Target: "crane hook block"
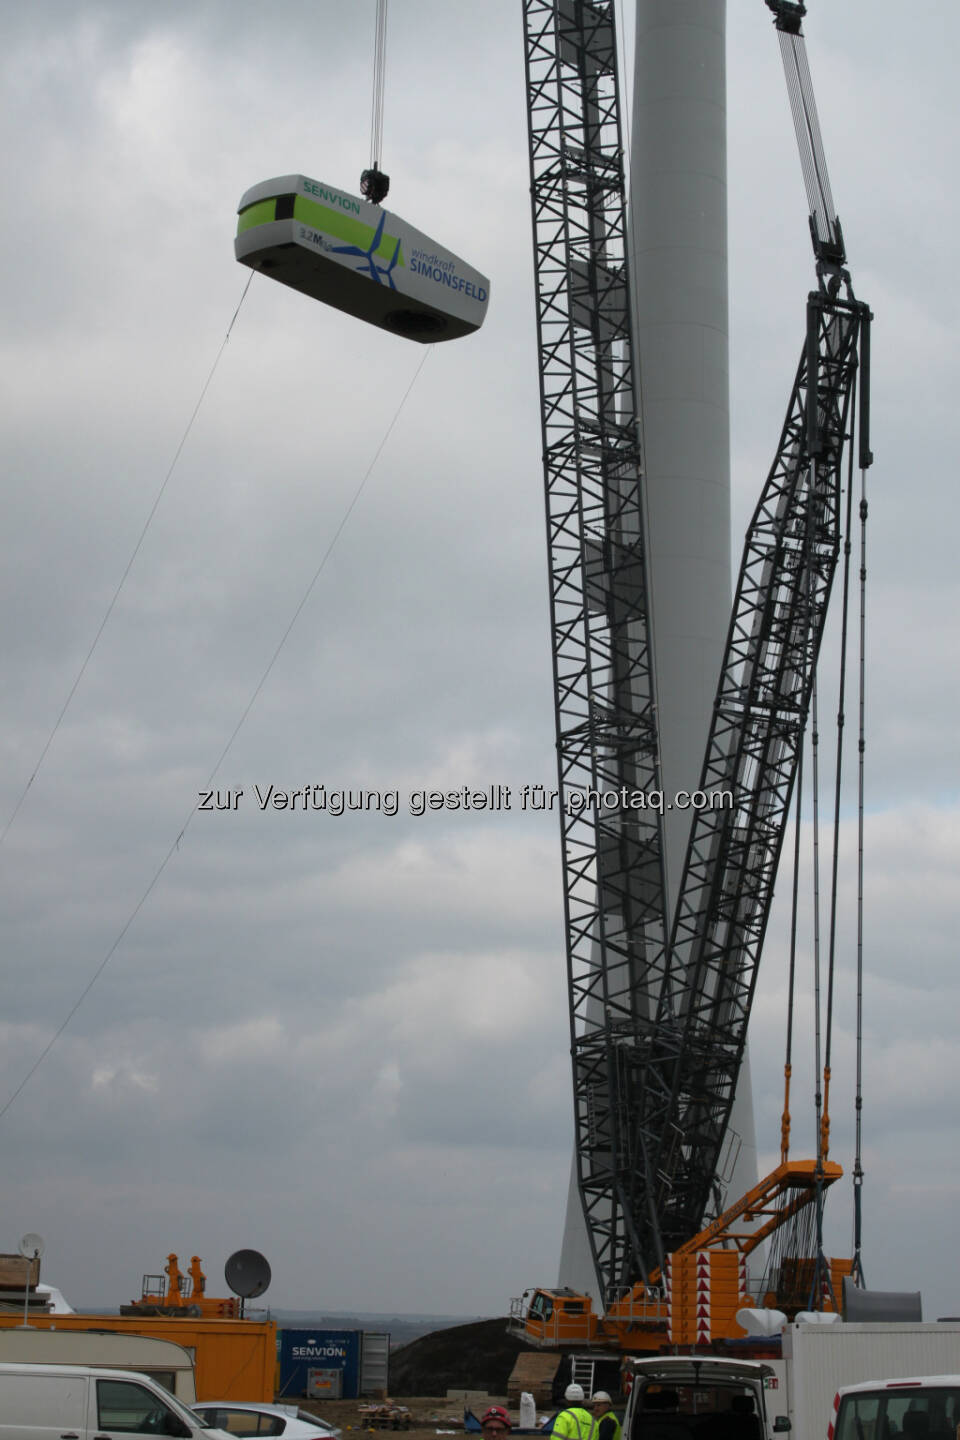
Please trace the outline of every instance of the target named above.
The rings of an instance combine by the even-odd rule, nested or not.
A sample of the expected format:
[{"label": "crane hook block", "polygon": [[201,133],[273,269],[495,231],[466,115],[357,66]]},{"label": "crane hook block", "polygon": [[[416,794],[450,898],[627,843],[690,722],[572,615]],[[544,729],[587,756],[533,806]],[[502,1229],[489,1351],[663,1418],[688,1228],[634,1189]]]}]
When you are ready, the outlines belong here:
[{"label": "crane hook block", "polygon": [[370,169],[364,170],[361,175],[360,186],[362,196],[371,203],[379,206],[386,197],[389,191],[390,180],[387,175],[375,165]]},{"label": "crane hook block", "polygon": [[801,22],[806,13],[806,6],[803,0],[765,0],[766,5],[774,14],[775,26],[778,30],[788,34],[797,35],[801,34]]},{"label": "crane hook block", "polygon": [[365,200],[299,174],[264,181],[248,190],[240,201],[235,250],[236,260],[311,297],[403,337],[423,343],[455,339],[477,330],[485,318],[490,286],[487,278],[399,217]]}]

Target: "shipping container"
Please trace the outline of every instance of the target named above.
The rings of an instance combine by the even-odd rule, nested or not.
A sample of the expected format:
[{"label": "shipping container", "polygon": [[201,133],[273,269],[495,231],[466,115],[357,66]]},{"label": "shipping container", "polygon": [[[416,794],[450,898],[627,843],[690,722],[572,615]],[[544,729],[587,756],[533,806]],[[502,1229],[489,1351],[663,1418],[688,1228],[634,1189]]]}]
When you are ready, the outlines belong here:
[{"label": "shipping container", "polygon": [[[272,1321],[80,1314],[31,1316],[31,1328],[56,1330],[60,1332],[101,1330],[120,1335],[142,1335],[172,1341],[189,1352],[194,1360],[197,1400],[273,1401],[276,1369],[276,1324]],[[0,1314],[0,1330],[14,1328],[22,1323],[22,1316]]]},{"label": "shipping container", "polygon": [[389,1382],[389,1333],[353,1330],[301,1329],[282,1329],[279,1333],[279,1396],[284,1399],[305,1396],[316,1399],[355,1399],[361,1396],[386,1394]]},{"label": "shipping container", "polygon": [[280,1398],[297,1397],[356,1399],[359,1395],[360,1381],[361,1332],[357,1330],[285,1329],[279,1335]]}]

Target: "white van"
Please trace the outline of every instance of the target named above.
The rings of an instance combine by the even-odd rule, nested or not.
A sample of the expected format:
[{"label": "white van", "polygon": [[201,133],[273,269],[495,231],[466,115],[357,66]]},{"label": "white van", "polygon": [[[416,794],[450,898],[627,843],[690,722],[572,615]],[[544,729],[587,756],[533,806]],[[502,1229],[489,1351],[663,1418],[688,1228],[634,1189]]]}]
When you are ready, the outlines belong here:
[{"label": "white van", "polygon": [[956,1440],[960,1423],[960,1375],[946,1375],[913,1377],[861,1383],[840,1388],[834,1402],[834,1416],[827,1433],[834,1440]]},{"label": "white van", "polygon": [[14,1329],[0,1329],[0,1363],[82,1366],[136,1371],[152,1378],[189,1407],[197,1401],[193,1357],[186,1348],[169,1340],[109,1331],[61,1330],[19,1327]]},{"label": "white van", "polygon": [[765,1440],[768,1431],[764,1388],[773,1374],[770,1363],[694,1354],[633,1359],[630,1363],[632,1383],[623,1423],[623,1440]]},{"label": "white van", "polygon": [[0,1363],[0,1440],[130,1440],[134,1437],[175,1437],[179,1440],[228,1440],[221,1432],[205,1426],[201,1419],[149,1376],[130,1371],[77,1366]]}]

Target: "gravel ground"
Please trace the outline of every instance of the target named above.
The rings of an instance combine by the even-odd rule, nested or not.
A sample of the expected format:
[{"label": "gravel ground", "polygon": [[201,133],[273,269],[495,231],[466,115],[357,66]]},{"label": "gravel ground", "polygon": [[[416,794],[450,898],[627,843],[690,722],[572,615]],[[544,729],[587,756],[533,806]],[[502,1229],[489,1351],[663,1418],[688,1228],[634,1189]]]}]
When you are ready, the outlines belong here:
[{"label": "gravel ground", "polygon": [[[407,1436],[411,1440],[433,1440],[439,1431],[453,1430],[462,1435],[463,1421],[463,1403],[435,1396],[403,1397],[396,1402],[409,1410],[411,1419],[410,1430],[395,1432]],[[394,1433],[391,1429],[370,1430],[360,1412],[360,1405],[370,1403],[353,1400],[331,1401],[301,1400],[296,1402],[302,1409],[311,1411],[342,1430],[345,1438],[352,1432],[359,1439],[368,1433],[380,1435],[383,1440],[390,1440]],[[506,1402],[504,1397],[490,1396],[481,1408],[485,1409],[487,1404]],[[471,1407],[477,1412],[478,1402]]]}]

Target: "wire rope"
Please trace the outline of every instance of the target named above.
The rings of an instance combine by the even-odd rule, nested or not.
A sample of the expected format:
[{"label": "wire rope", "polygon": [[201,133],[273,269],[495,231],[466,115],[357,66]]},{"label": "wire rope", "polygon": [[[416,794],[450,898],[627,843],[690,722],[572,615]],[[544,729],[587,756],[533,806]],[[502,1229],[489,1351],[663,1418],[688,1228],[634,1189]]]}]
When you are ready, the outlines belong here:
[{"label": "wire rope", "polygon": [[820,195],[828,224],[835,220],[836,214],[828,172],[805,45],[797,47],[796,63],[807,128],[810,139],[818,191]]},{"label": "wire rope", "polygon": [[856,976],[856,1043],[855,1150],[853,1175],[854,1209],[853,1280],[862,1288],[865,1284],[862,1257],[862,1074],[863,1052],[863,919],[865,696],[866,604],[866,527],[868,511],[866,496],[866,468],[862,466],[860,497],[860,595],[858,717],[858,826]]},{"label": "wire rope", "polygon": [[819,230],[819,220],[822,215],[825,232],[819,237],[824,241],[830,238],[835,217],[832,197],[805,50],[801,38],[783,33],[780,38],[788,91],[798,142],[802,170],[810,209]]},{"label": "wire rope", "polygon": [[[395,427],[433,346],[428,346],[396,409],[392,418],[334,532],[307,587],[293,613],[236,724],[207,778],[207,784],[211,785],[271,673],[287,640],[316,585],[367,484],[370,476]],[[199,806],[199,796],[160,863],[101,961],[54,1034],[0,1109],[0,1120],[5,1116],[59,1040],[105,970],[174,856],[178,851]]]},{"label": "wire rope", "polygon": [[804,143],[804,138],[809,139],[809,131],[801,94],[799,77],[796,66],[796,55],[793,47],[788,44],[783,49],[783,54],[788,96],[798,142],[798,146],[801,169],[810,210],[815,213],[818,189],[817,181],[809,146]]},{"label": "wire rope", "polygon": [[[826,1017],[823,1073],[824,1101],[821,1125],[822,1141],[822,1158],[826,1158],[829,1151],[829,1094],[831,1073],[832,1033],[836,962],[836,930],[837,924],[841,804],[845,730],[845,708],[853,515],[852,511],[854,480],[853,444],[851,438],[848,456],[847,499],[846,509],[840,630],[840,667],[838,692],[837,735],[834,786],[834,805],[828,951]],[[851,399],[850,431],[852,436],[856,429],[856,389]]]},{"label": "wire rope", "polygon": [[387,0],[377,0],[375,28],[373,89],[371,107],[371,168],[375,169],[379,168],[382,152],[386,50]]},{"label": "wire rope", "polygon": [[213,379],[253,279],[251,271],[216,356],[203,384],[198,398],[122,574],[75,678],[29,776],[0,835],[0,847],[4,843],[35,780],[95,652],[146,537]]},{"label": "wire rope", "polygon": [[[822,1039],[821,1034],[821,992],[819,838],[819,754],[818,679],[815,666],[811,686],[811,796],[812,828],[814,1019],[816,1141],[816,1187],[815,1210],[816,1252],[808,1304],[809,1309],[820,1309],[824,1289],[831,1290],[829,1271],[823,1252],[823,1207],[824,1199],[823,1170],[822,1093],[820,1084]],[[817,491],[816,459],[810,458],[810,498],[807,519],[807,567],[808,585],[812,594],[814,503]]]},{"label": "wire rope", "polygon": [[[821,1020],[820,896],[819,875],[819,766],[818,683],[815,668],[812,679],[810,708],[811,724],[811,790],[812,834],[813,934],[815,1091],[818,1167],[822,1159],[821,1115],[822,1111],[822,1093],[820,1085],[822,1047]],[[811,513],[814,488],[811,486]]]},{"label": "wire rope", "polygon": [[794,1016],[799,900],[799,878],[801,847],[802,821],[803,767],[804,751],[802,744],[799,749],[797,767],[794,850],[791,907],[790,955],[789,964],[787,1021],[784,1072],[784,1103],[781,1121],[781,1163],[785,1163],[789,1154],[791,1119],[789,1107],[792,1072],[792,1047]]}]

